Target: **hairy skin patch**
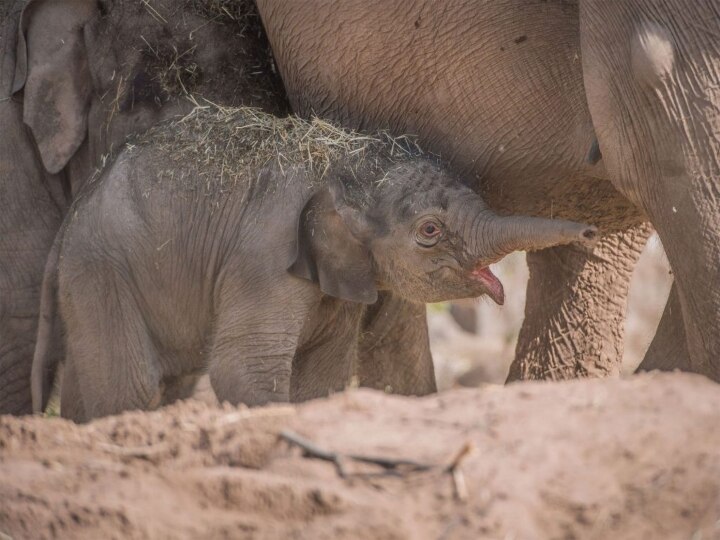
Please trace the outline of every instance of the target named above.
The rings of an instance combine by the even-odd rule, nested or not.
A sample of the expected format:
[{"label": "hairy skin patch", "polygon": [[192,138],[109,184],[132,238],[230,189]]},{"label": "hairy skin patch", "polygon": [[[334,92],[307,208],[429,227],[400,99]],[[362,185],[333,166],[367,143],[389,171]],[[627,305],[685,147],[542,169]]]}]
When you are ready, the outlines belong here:
[{"label": "hairy skin patch", "polygon": [[631,43],[631,59],[634,75],[638,80],[651,86],[658,86],[662,80],[671,76],[675,61],[674,48],[671,36],[667,29],[657,24],[651,23],[645,23],[639,27]]}]

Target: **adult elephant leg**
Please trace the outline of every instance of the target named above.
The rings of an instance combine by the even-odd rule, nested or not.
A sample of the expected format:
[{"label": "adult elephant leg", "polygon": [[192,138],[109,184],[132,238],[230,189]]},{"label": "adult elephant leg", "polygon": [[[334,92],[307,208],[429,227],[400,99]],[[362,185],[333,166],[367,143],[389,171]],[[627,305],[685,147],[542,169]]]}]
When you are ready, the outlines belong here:
[{"label": "adult elephant leg", "polygon": [[591,252],[571,245],[527,254],[530,276],[527,291],[525,318],[518,340],[515,359],[510,369],[508,382],[521,379],[565,379],[579,377],[600,377],[619,373],[623,354],[624,325],[628,290],[633,269],[651,232],[650,225],[642,224],[626,230],[605,234]]},{"label": "adult elephant leg", "polygon": [[388,293],[382,293],[376,303],[368,309],[363,321],[362,332],[359,346],[357,375],[361,386],[369,387],[403,395],[425,395],[437,391],[432,357],[430,351],[425,306],[413,303]]},{"label": "adult elephant leg", "polygon": [[[36,158],[36,151],[22,123],[22,109],[19,103],[0,99],[0,126],[4,127],[0,141],[0,403],[0,414],[26,414],[32,412],[30,378],[39,310],[39,294],[46,258],[60,224],[66,203],[60,178],[46,173]],[[59,354],[60,346],[52,346]]]},{"label": "adult elephant leg", "polygon": [[720,101],[720,50],[717,46],[720,24],[717,2],[710,0],[683,2],[664,0],[639,0],[630,3],[583,0],[580,13],[583,68],[588,101],[605,163],[616,187],[645,211],[657,230],[674,273],[677,299],[684,323],[689,369],[720,380],[720,292],[716,285],[720,280]]},{"label": "adult elephant leg", "polygon": [[677,368],[686,372],[689,368],[689,361],[684,324],[682,317],[682,308],[677,287],[673,284],[660,322],[655,335],[637,371],[648,371],[652,370],[671,371]]}]

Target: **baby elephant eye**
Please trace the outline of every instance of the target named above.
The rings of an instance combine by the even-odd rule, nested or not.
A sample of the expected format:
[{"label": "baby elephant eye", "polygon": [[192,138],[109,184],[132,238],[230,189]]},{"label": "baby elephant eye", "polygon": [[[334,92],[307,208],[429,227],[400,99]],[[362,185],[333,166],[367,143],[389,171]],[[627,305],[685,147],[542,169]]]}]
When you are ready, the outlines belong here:
[{"label": "baby elephant eye", "polygon": [[416,239],[419,244],[423,246],[428,247],[435,245],[439,241],[442,230],[435,222],[427,221],[421,224],[418,228],[418,234],[416,235]]}]

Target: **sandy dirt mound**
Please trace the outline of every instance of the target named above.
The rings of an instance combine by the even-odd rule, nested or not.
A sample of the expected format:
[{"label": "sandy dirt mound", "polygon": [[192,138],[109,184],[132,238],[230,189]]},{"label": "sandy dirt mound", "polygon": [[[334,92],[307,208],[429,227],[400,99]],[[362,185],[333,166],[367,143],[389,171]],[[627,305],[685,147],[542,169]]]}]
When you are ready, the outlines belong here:
[{"label": "sandy dirt mound", "polygon": [[[676,374],[649,374],[626,380],[582,381],[548,384],[538,383],[453,391],[423,399],[400,398],[361,389],[297,407],[282,406],[250,410],[185,402],[154,413],[130,413],[78,427],[59,419],[0,417],[0,531],[12,538],[307,538],[428,539],[485,538],[720,538],[720,387],[700,377]],[[343,460],[349,476],[340,479],[333,463],[303,457],[302,452],[277,437],[282,430],[292,430],[324,449],[342,453],[402,458],[443,466],[468,442],[476,448],[460,465],[467,486],[468,498],[459,501],[451,476],[440,468],[394,476],[382,473],[382,468]]]}]

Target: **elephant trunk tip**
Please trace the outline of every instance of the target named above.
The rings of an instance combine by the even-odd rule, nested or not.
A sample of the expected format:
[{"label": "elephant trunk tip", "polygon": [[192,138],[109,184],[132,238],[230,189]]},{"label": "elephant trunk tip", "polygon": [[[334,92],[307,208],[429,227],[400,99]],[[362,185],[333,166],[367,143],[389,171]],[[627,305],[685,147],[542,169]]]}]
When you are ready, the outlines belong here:
[{"label": "elephant trunk tip", "polygon": [[593,247],[599,239],[599,232],[597,227],[589,225],[583,228],[579,236],[579,242],[589,247]]},{"label": "elephant trunk tip", "polygon": [[518,217],[510,216],[493,220],[492,226],[498,240],[496,252],[499,259],[514,251],[536,251],[563,245],[576,243],[592,249],[596,244],[600,236],[598,228],[592,225],[559,219],[551,219],[531,217]]},{"label": "elephant trunk tip", "polygon": [[[600,234],[598,228],[592,225],[561,220],[550,220],[547,234],[539,233],[538,244],[534,249],[542,249],[556,246],[576,243],[589,248],[594,248],[600,238]],[[541,226],[538,230],[542,230]]]}]

